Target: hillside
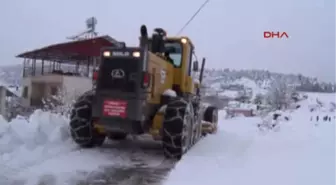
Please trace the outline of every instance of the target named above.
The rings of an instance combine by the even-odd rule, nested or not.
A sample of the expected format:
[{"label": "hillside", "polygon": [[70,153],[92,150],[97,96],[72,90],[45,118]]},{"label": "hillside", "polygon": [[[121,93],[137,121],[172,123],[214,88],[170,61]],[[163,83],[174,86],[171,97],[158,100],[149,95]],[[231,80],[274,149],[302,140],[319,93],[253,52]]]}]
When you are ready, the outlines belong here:
[{"label": "hillside", "polygon": [[[204,73],[204,83],[208,88],[210,92],[221,92],[228,89],[250,89],[254,90],[254,94],[262,93],[271,86],[274,81],[281,81],[292,86],[295,86],[297,90],[303,91],[316,92],[335,92],[335,83],[327,83],[318,81],[316,78],[308,77],[300,75],[275,73],[263,70],[241,70],[219,69],[206,69]],[[0,83],[6,86],[20,86],[21,82],[22,72],[22,65],[13,65],[9,66],[0,66]]]},{"label": "hillside", "polygon": [[294,86],[297,90],[301,91],[318,92],[335,92],[335,87],[336,87],[335,83],[328,83],[320,81],[316,78],[311,77],[307,77],[300,74],[295,75],[293,74],[288,74],[276,73],[264,70],[241,70],[219,69],[206,69],[205,74],[206,84],[220,83],[222,87],[230,84],[245,85],[251,88],[256,87],[263,88],[261,89],[266,89],[270,87],[274,81],[280,82],[278,81],[284,82],[290,86]]},{"label": "hillside", "polygon": [[2,83],[4,85],[19,85],[21,84],[22,72],[22,65],[11,65],[9,66],[0,66],[0,83]]}]

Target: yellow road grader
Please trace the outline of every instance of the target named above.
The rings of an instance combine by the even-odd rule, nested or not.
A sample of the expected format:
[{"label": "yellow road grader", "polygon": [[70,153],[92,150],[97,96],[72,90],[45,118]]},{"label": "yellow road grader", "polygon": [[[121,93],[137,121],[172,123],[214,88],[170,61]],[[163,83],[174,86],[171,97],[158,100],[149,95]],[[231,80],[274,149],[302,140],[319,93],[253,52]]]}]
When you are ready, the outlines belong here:
[{"label": "yellow road grader", "polygon": [[[194,46],[188,37],[168,37],[165,30],[157,27],[149,38],[146,26],[142,25],[140,29],[140,43],[138,47],[129,47],[124,44],[120,47],[114,47],[102,48],[99,70],[94,76],[96,83],[95,88],[81,95],[74,104],[71,114],[70,125],[72,138],[79,146],[88,148],[102,145],[106,138],[114,140],[124,140],[130,135],[150,134],[154,140],[161,141],[164,157],[179,159],[202,137],[207,134],[216,132],[218,119],[218,108],[211,106],[203,107],[201,103],[201,94],[199,89],[202,81],[205,61],[204,58],[199,72],[198,61],[192,61],[192,56],[194,52]],[[199,79],[193,79],[192,73],[200,72]]]}]

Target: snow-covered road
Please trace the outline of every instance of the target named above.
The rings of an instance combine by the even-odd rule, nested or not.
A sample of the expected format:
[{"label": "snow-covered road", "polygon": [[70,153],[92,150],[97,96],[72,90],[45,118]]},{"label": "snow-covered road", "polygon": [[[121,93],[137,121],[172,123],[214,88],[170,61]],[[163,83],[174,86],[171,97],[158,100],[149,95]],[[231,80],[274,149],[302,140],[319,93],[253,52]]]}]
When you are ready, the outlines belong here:
[{"label": "snow-covered road", "polygon": [[159,143],[144,139],[128,140],[119,143],[113,142],[108,142],[101,148],[83,150],[78,148],[71,140],[68,131],[67,120],[63,117],[45,112],[37,111],[31,116],[29,120],[19,119],[14,120],[10,123],[0,123],[0,185],[32,185],[41,184],[60,185],[93,184],[97,185],[120,184],[130,185],[135,184],[139,185],[144,184],[149,185],[161,182],[165,185],[206,184],[219,185],[225,184],[242,185],[250,184],[255,185],[335,185],[335,121],[316,124],[310,120],[310,114],[307,101],[299,110],[291,113],[292,121],[282,123],[279,132],[259,133],[255,124],[259,123],[261,118],[249,118],[239,117],[227,120],[224,119],[224,112],[220,112],[220,131],[215,135],[211,135],[198,142],[184,157],[178,164],[163,159]]}]

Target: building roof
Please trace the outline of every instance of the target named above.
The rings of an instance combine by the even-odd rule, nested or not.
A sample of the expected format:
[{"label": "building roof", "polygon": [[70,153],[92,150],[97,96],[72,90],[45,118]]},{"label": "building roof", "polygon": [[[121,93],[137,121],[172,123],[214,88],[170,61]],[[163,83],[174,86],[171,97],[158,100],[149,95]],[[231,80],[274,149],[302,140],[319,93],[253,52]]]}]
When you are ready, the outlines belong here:
[{"label": "building roof", "polygon": [[60,62],[64,61],[65,62],[70,60],[75,61],[87,61],[88,57],[100,56],[100,52],[101,48],[105,47],[118,46],[120,43],[111,37],[109,36],[102,36],[89,39],[67,42],[50,45],[42,48],[29,51],[20,54],[15,57],[22,58],[35,59],[44,60],[59,60]]}]

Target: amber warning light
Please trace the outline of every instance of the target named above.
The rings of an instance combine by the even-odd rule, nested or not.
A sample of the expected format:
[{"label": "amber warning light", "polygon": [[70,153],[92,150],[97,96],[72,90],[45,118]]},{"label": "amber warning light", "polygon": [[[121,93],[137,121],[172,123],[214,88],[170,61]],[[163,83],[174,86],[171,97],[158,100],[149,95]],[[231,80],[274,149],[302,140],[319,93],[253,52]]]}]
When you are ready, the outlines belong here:
[{"label": "amber warning light", "polygon": [[269,39],[278,38],[278,39],[289,38],[289,37],[287,33],[288,32],[282,32],[276,31],[278,32],[268,31],[264,31],[263,36],[265,39]]}]

